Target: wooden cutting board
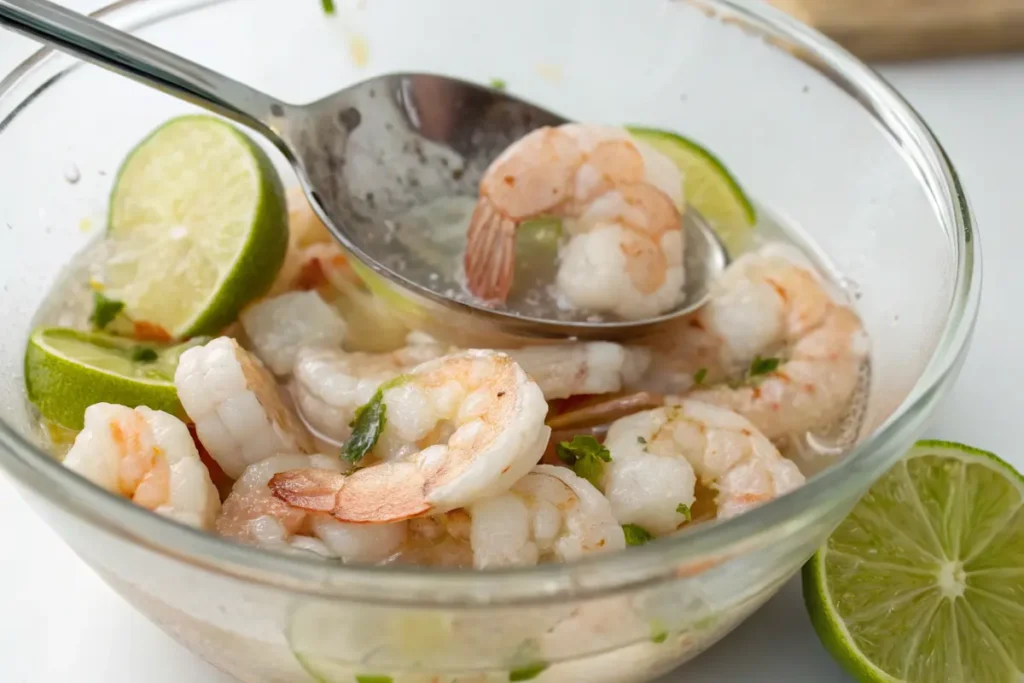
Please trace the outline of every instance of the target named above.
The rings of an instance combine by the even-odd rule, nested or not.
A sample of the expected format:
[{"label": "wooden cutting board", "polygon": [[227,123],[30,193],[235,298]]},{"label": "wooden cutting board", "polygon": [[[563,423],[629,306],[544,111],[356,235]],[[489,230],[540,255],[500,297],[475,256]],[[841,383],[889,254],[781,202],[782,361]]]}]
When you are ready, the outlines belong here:
[{"label": "wooden cutting board", "polygon": [[1024,50],[1024,0],[769,0],[775,5],[825,33],[863,59],[874,60],[903,60],[919,58]]}]

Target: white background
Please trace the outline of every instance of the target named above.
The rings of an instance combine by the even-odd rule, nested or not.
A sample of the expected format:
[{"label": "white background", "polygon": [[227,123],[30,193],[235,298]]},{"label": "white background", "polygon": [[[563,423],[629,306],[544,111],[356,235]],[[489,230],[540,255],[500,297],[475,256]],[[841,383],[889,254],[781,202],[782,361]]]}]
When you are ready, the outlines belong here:
[{"label": "white background", "polygon": [[[959,170],[975,209],[984,252],[985,292],[973,346],[958,383],[942,407],[928,436],[961,441],[995,452],[1024,470],[1024,454],[1017,450],[1021,434],[1013,428],[1022,422],[1018,392],[1024,382],[1019,317],[1024,294],[1021,259],[1024,254],[1024,177],[1021,171],[1024,149],[1024,57],[988,58],[884,67],[880,69],[931,124]],[[231,683],[231,679],[191,655],[121,601],[23,503],[8,481],[0,474],[0,520],[3,553],[0,562],[0,681],[7,683],[49,683],[57,681],[120,683]],[[722,643],[661,683],[716,683],[743,681],[799,683],[849,681],[819,645],[804,611],[798,579],[793,581],[774,599]],[[34,48],[30,42],[0,31],[0,73],[5,73]],[[74,9],[88,10],[101,4],[95,0],[65,0]]]}]

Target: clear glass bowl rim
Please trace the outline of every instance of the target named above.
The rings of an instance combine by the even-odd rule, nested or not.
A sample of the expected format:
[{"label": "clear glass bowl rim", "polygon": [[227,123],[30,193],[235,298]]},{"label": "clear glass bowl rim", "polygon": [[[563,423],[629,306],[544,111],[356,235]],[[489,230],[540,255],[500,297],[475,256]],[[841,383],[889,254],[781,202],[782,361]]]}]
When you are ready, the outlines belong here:
[{"label": "clear glass bowl rim", "polygon": [[[49,502],[129,542],[192,565],[239,579],[312,595],[407,605],[483,605],[541,603],[561,594],[580,598],[594,593],[629,590],[677,576],[677,567],[702,567],[709,561],[735,556],[797,522],[799,515],[845,498],[835,492],[862,488],[896,459],[884,445],[906,433],[918,406],[932,402],[946,387],[967,348],[977,314],[981,285],[980,247],[972,213],[955,169],[930,129],[908,103],[874,71],[827,38],[768,5],[737,0],[683,0],[774,44],[793,46],[792,55],[811,65],[856,99],[901,146],[909,163],[915,164],[927,192],[942,211],[940,219],[952,223],[956,264],[950,311],[935,351],[920,378],[896,411],[841,462],[810,479],[802,488],[760,507],[755,513],[706,524],[680,537],[571,564],[476,572],[407,567],[380,568],[336,565],[232,543],[155,515],[78,477],[0,420],[0,463],[20,483]],[[129,31],[230,0],[119,0],[92,14]],[[0,81],[0,112],[11,109],[0,123],[0,134],[37,93],[80,64],[68,68],[7,108],[4,101],[21,82],[55,53],[48,47],[38,50]],[[615,577],[588,582],[589,573]]]}]

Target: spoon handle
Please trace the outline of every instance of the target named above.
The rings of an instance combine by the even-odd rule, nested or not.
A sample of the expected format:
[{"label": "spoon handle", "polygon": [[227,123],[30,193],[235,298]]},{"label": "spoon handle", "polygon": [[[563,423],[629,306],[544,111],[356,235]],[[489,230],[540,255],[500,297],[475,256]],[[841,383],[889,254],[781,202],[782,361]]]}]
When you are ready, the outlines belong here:
[{"label": "spoon handle", "polygon": [[88,61],[126,76],[227,117],[261,132],[283,150],[286,146],[277,130],[287,105],[261,92],[94,19],[44,0],[0,0],[0,25]]}]

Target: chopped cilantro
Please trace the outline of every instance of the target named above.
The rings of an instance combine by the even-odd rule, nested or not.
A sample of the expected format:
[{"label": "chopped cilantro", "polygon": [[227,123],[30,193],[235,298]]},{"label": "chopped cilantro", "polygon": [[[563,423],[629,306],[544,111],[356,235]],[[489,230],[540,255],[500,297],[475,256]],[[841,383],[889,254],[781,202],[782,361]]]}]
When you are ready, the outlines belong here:
[{"label": "chopped cilantro", "polygon": [[604,463],[612,461],[609,450],[594,437],[581,435],[573,437],[572,441],[564,441],[556,445],[556,453],[560,460],[572,467],[575,473],[579,476],[591,482],[595,487],[599,486],[604,470]]},{"label": "chopped cilantro", "polygon": [[685,504],[681,503],[677,506],[676,511],[677,513],[685,517],[687,521],[691,521],[692,515],[690,507]]},{"label": "chopped cilantro", "polygon": [[654,538],[646,529],[634,524],[626,524],[622,526],[626,542],[628,546],[638,546],[643,545],[650,541]]},{"label": "chopped cilantro", "polygon": [[498,78],[494,78],[489,81],[489,86],[494,89],[504,91],[507,87],[507,82],[503,79]]},{"label": "chopped cilantro", "polygon": [[333,15],[335,12],[335,5],[334,0],[321,0],[323,12],[328,15]]},{"label": "chopped cilantro", "polygon": [[549,664],[542,661],[537,661],[509,671],[509,682],[526,681],[531,680],[535,678],[548,668]]},{"label": "chopped cilantro", "polygon": [[383,399],[384,385],[377,390],[370,401],[357,409],[353,419],[349,425],[352,429],[351,435],[342,446],[342,458],[356,464],[375,446],[382,432],[387,421],[386,415],[387,406]]},{"label": "chopped cilantro", "polygon": [[89,320],[96,328],[101,330],[105,328],[121,313],[125,306],[124,302],[112,299],[97,291],[93,291],[94,308]]},{"label": "chopped cilantro", "polygon": [[637,443],[642,445],[646,445],[647,441],[644,437],[638,436],[637,439]]},{"label": "chopped cilantro", "polygon": [[141,346],[135,346],[132,351],[132,361],[140,363],[150,363],[155,362],[158,358],[157,352],[152,348],[139,345]]},{"label": "chopped cilantro", "polygon": [[668,634],[667,630],[658,622],[656,621],[651,623],[651,633],[650,638],[652,643],[659,644],[664,642],[667,640]]},{"label": "chopped cilantro", "polygon": [[756,356],[752,362],[748,374],[749,377],[756,377],[774,372],[780,363],[780,359],[772,357],[764,358],[760,356]]},{"label": "chopped cilantro", "polygon": [[707,375],[707,368],[699,368],[693,376],[694,382],[697,385],[702,385]]}]

